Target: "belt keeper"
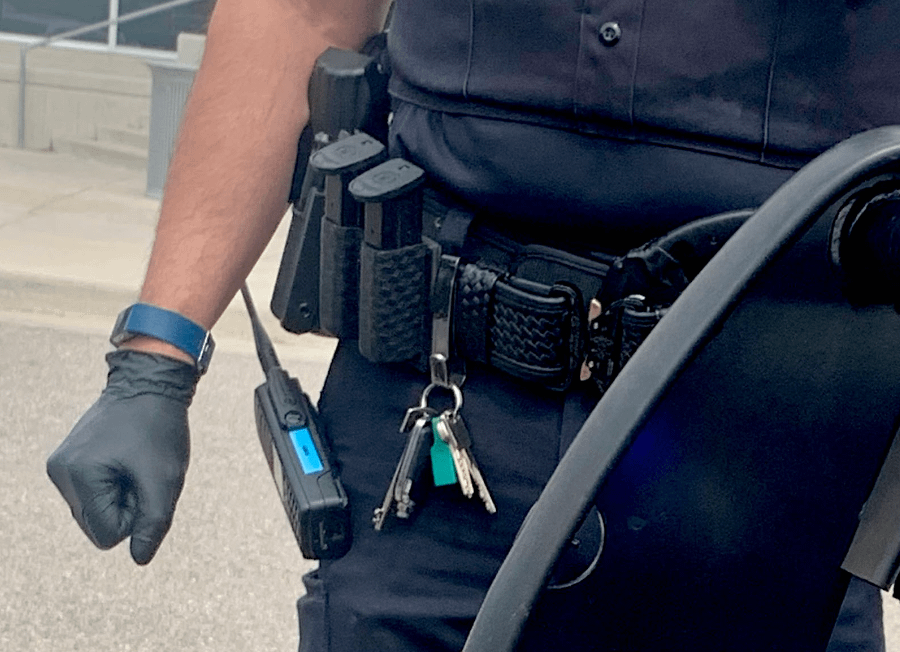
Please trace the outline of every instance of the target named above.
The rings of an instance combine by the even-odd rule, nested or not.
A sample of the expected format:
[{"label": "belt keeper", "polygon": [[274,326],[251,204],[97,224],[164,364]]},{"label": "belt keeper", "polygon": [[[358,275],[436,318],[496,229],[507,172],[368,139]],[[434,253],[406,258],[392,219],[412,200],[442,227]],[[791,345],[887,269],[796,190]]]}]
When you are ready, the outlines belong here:
[{"label": "belt keeper", "polygon": [[565,391],[577,376],[584,354],[583,339],[583,306],[579,291],[566,284],[546,285],[521,279],[510,278],[497,283],[494,292],[494,313],[490,326],[490,347],[488,363],[519,378],[540,383],[551,390]]},{"label": "belt keeper", "polygon": [[500,276],[497,272],[475,264],[467,264],[462,266],[458,275],[455,302],[455,314],[454,321],[457,327],[454,335],[458,353],[466,359],[487,364],[489,353],[489,332],[493,316],[492,305],[495,285]]}]

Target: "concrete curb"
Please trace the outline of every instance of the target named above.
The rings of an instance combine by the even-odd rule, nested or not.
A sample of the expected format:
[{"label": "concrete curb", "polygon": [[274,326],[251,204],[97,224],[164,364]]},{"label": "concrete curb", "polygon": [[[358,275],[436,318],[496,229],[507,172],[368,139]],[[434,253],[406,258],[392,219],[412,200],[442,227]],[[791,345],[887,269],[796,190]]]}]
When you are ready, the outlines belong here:
[{"label": "concrete curb", "polygon": [[[136,293],[119,289],[51,279],[0,273],[0,320],[32,326],[41,326],[107,336],[115,317],[124,307],[134,302]],[[333,354],[337,340],[313,334],[294,335],[283,330],[275,318],[262,308],[266,298],[260,297],[256,301],[264,325],[272,340],[281,360],[327,365]],[[213,330],[218,350],[255,355],[252,330],[248,314],[234,301]]]}]

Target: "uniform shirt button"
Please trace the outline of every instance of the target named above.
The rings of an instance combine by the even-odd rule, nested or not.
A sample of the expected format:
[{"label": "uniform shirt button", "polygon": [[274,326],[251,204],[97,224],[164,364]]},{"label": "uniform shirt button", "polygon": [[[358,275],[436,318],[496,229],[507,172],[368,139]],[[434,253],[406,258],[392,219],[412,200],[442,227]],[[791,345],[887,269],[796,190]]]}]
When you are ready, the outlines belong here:
[{"label": "uniform shirt button", "polygon": [[622,32],[620,25],[614,21],[606,22],[599,27],[599,34],[605,46],[613,46],[620,40]]}]

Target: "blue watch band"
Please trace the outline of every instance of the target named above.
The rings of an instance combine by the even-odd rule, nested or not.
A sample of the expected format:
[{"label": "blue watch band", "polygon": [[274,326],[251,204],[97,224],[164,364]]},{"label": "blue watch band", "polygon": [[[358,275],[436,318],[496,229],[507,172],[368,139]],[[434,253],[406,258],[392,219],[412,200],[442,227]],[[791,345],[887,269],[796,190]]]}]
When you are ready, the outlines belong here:
[{"label": "blue watch band", "polygon": [[175,312],[147,304],[137,303],[123,310],[119,315],[109,341],[116,347],[138,335],[146,335],[173,345],[193,358],[201,374],[207,370],[215,346],[211,334],[200,325]]}]

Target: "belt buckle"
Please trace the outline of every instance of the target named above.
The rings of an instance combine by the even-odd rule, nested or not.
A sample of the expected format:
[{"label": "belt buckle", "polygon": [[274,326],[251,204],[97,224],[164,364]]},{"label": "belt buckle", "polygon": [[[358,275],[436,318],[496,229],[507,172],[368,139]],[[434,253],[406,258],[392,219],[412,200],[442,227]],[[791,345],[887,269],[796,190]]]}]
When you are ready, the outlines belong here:
[{"label": "belt buckle", "polygon": [[601,302],[596,298],[592,298],[588,307],[586,344],[587,354],[584,358],[579,371],[579,381],[584,382],[591,378],[595,369],[600,362],[595,351],[594,343],[595,335],[600,329],[600,324],[599,320],[603,312]]}]

